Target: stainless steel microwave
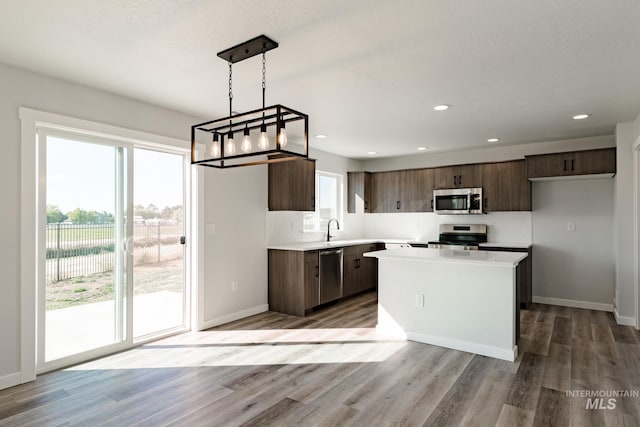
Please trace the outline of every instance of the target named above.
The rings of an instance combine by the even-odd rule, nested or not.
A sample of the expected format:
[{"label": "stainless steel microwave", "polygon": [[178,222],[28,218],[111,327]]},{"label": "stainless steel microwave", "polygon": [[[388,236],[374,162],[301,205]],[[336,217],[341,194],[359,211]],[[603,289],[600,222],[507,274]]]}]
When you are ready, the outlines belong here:
[{"label": "stainless steel microwave", "polygon": [[434,206],[434,212],[437,214],[483,214],[483,203],[482,188],[459,188],[457,189],[448,189],[434,190],[433,194]]}]

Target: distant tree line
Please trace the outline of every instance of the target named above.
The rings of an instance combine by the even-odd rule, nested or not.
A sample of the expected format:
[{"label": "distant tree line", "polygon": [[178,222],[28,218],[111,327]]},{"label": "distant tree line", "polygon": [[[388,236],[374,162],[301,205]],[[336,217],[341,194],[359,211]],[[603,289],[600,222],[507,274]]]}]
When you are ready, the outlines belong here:
[{"label": "distant tree line", "polygon": [[166,207],[161,210],[153,204],[149,204],[149,205],[145,207],[141,205],[134,205],[134,215],[142,217],[144,219],[156,219],[175,220],[179,222],[183,221],[183,208],[180,204],[172,207]]},{"label": "distant tree line", "polygon": [[[94,210],[88,211],[78,208],[64,214],[56,205],[46,205],[47,223],[60,223],[68,220],[75,224],[103,224],[114,223],[114,215],[105,211],[99,212]],[[172,207],[166,207],[160,210],[154,204],[150,204],[146,207],[139,205],[134,205],[134,215],[142,217],[144,219],[160,219],[175,220],[181,222],[183,218],[183,209],[181,205],[177,205]]]}]

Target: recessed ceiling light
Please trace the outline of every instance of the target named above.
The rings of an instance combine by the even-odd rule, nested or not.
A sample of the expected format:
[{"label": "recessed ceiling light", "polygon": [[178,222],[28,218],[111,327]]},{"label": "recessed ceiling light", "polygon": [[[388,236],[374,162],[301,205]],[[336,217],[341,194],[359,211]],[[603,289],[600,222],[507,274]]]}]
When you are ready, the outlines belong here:
[{"label": "recessed ceiling light", "polygon": [[579,115],[574,115],[573,118],[575,120],[581,120],[586,119],[592,116],[590,115],[592,114],[577,114]]},{"label": "recessed ceiling light", "polygon": [[448,110],[451,106],[446,104],[442,104],[434,107],[434,110],[439,111],[443,111]]},{"label": "recessed ceiling light", "polygon": [[369,151],[368,154],[371,155],[375,155],[378,153],[374,151]]},{"label": "recessed ceiling light", "polygon": [[488,141],[486,142],[495,143],[493,142],[498,142],[501,140],[498,138],[490,138],[486,140]]},{"label": "recessed ceiling light", "polygon": [[427,150],[428,147],[424,147],[425,146],[421,147],[417,147],[418,152],[419,151],[423,151]]},{"label": "recessed ceiling light", "polygon": [[317,134],[315,137],[318,139],[323,139],[327,138],[327,135],[323,134]]}]

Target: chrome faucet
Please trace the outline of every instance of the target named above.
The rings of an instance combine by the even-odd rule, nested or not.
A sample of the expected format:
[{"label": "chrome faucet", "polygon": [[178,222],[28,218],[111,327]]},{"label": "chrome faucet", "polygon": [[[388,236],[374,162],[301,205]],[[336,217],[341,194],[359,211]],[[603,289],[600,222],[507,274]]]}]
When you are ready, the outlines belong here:
[{"label": "chrome faucet", "polygon": [[333,218],[329,220],[327,226],[327,242],[329,242],[332,236],[330,234],[330,225],[332,221],[334,221],[336,222],[337,230],[340,230],[340,225],[337,219],[335,218]]}]

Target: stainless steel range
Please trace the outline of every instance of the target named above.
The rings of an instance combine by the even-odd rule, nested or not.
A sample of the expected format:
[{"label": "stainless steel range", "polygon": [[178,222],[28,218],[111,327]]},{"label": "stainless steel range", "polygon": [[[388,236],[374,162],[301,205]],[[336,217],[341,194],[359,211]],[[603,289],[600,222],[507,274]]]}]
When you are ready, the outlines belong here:
[{"label": "stainless steel range", "polygon": [[450,249],[467,250],[478,250],[479,244],[487,242],[487,225],[483,224],[441,224],[439,227],[439,241],[428,241],[428,248],[442,249],[446,248]]}]

